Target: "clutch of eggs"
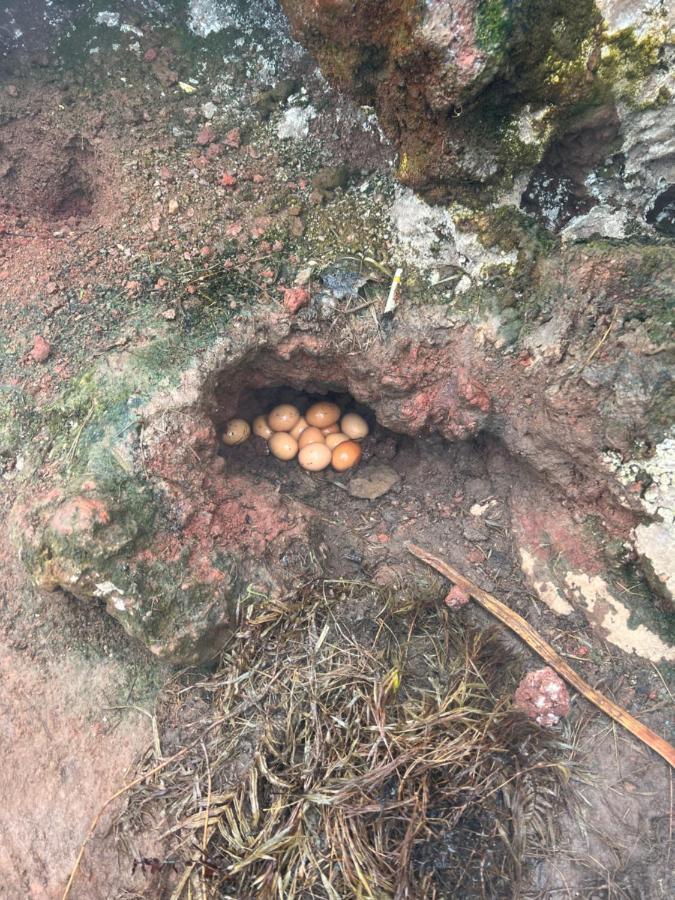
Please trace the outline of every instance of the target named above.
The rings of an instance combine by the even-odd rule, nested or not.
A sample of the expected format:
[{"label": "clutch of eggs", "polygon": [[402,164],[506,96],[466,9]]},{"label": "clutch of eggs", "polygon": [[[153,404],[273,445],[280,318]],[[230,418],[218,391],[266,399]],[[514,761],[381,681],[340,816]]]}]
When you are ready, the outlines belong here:
[{"label": "clutch of eggs", "polygon": [[[270,452],[277,458],[286,461],[297,457],[300,466],[309,471],[320,471],[331,465],[337,471],[344,471],[356,465],[361,460],[362,451],[358,442],[367,436],[369,429],[366,419],[355,413],[348,413],[341,417],[341,410],[337,404],[327,401],[322,401],[311,405],[303,416],[293,404],[281,404],[273,408],[268,414],[255,417],[252,427],[253,433],[267,441]],[[222,441],[229,446],[235,446],[247,440],[251,433],[251,428],[246,420],[237,417],[227,421]]]}]

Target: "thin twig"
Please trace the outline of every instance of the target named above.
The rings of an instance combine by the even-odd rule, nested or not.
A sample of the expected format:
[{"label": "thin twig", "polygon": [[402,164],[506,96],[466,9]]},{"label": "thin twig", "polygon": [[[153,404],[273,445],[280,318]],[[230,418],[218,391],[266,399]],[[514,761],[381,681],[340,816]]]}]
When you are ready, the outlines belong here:
[{"label": "thin twig", "polygon": [[469,593],[474,599],[518,635],[566,680],[587,699],[649,747],[675,768],[675,748],[662,738],[619,706],[587,684],[523,618],[500,601],[473,583],[448,564],[413,544],[408,542],[407,548],[411,554],[429,565]]}]

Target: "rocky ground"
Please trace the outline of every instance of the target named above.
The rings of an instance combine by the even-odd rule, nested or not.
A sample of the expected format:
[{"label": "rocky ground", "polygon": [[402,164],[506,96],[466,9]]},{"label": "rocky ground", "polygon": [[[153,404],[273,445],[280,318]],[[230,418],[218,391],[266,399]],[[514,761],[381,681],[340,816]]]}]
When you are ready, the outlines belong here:
[{"label": "rocky ground", "polygon": [[[426,546],[514,607],[592,683],[666,737],[672,728],[672,586],[667,565],[672,531],[672,441],[668,439],[673,245],[668,233],[664,149],[645,162],[625,91],[616,103],[628,166],[621,171],[597,161],[596,202],[547,218],[557,187],[534,202],[545,176],[521,184],[530,200],[510,206],[500,185],[481,202],[432,206],[402,183],[401,156],[379,98],[336,93],[298,42],[275,2],[57,3],[8,4],[1,21],[0,96],[0,461],[3,518],[0,624],[4,759],[0,896],[59,896],[90,821],[150,741],[154,696],[175,663],[201,663],[223,644],[234,606],[251,590],[276,596],[312,576],[361,580],[442,597],[443,585],[405,558],[406,540]],[[589,752],[584,820],[567,820],[558,853],[532,871],[531,896],[667,897],[672,786],[667,766],[576,700],[571,715]],[[226,453],[218,441],[224,420],[236,412],[250,417],[281,398],[304,402],[326,394],[365,413],[373,428],[363,466],[351,476],[311,475],[269,458],[251,443]],[[85,856],[74,897],[146,896],[143,879],[102,826]],[[665,42],[637,104],[640,116],[664,120],[645,97],[663,94]],[[392,277],[400,265],[404,276],[394,317],[382,315]],[[636,183],[629,166],[645,170]]]}]

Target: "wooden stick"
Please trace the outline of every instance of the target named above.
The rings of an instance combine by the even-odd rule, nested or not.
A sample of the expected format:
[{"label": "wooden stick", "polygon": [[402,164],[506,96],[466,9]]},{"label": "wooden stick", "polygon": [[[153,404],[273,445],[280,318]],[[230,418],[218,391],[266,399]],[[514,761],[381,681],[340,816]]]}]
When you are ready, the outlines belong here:
[{"label": "wooden stick", "polygon": [[481,605],[519,636],[570,684],[588,700],[625,728],[675,768],[675,748],[662,738],[623,709],[586,683],[522,617],[500,601],[474,584],[449,565],[416,545],[409,542],[406,546],[409,552],[439,572],[466,591]]}]

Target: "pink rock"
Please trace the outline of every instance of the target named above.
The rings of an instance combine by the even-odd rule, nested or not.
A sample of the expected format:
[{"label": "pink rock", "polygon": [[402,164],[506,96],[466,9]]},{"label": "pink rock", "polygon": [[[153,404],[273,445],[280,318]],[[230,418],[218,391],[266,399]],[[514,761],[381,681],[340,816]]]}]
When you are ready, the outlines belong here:
[{"label": "pink rock", "polygon": [[143,59],[148,62],[153,62],[157,57],[158,53],[156,48],[152,47],[144,53]]},{"label": "pink rock", "polygon": [[287,288],[284,290],[283,303],[286,309],[293,314],[295,314],[309,303],[310,296],[309,291],[304,288],[297,287],[295,288]]},{"label": "pink rock", "polygon": [[216,158],[222,154],[222,146],[218,143],[210,143],[206,151],[207,158],[211,159]]},{"label": "pink rock", "polygon": [[470,599],[469,594],[463,589],[457,585],[453,586],[444,599],[445,604],[451,609],[455,610],[460,608],[468,603]]},{"label": "pink rock", "polygon": [[233,128],[226,135],[224,140],[224,144],[228,147],[236,149],[240,148],[241,141],[240,128]]},{"label": "pink rock", "polygon": [[60,505],[50,520],[50,529],[61,536],[68,536],[76,533],[91,532],[96,525],[102,525],[110,523],[110,514],[105,504],[101,500],[94,498],[77,497]]},{"label": "pink rock", "polygon": [[566,685],[553,669],[549,667],[544,668],[527,673],[521,681],[515,693],[514,704],[525,712],[541,726],[551,726],[557,724],[560,718],[568,714],[570,706],[569,697]]},{"label": "pink rock", "polygon": [[215,132],[212,126],[209,123],[200,130],[196,137],[196,143],[201,146],[205,146],[214,142],[216,138]]},{"label": "pink rock", "polygon": [[34,338],[34,342],[33,347],[29,354],[30,358],[35,362],[42,363],[47,360],[51,352],[51,346],[41,335],[36,335]]},{"label": "pink rock", "polygon": [[235,176],[228,172],[224,172],[221,177],[220,182],[223,186],[229,187],[233,187],[238,182]]}]

